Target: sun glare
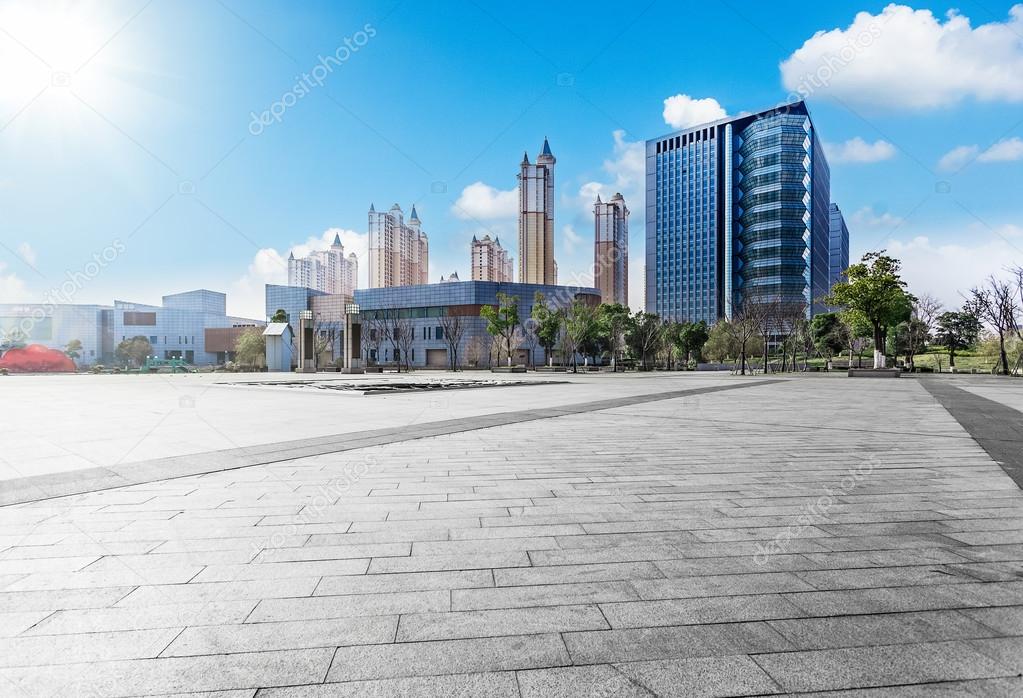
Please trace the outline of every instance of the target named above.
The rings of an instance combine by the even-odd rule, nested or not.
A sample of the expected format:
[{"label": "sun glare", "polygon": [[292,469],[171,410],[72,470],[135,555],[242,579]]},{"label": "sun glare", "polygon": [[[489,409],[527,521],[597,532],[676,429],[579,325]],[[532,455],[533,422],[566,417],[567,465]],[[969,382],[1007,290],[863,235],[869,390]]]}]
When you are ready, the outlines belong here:
[{"label": "sun glare", "polygon": [[67,99],[75,100],[74,93],[91,102],[109,104],[111,81],[103,67],[117,60],[117,43],[115,35],[120,24],[113,18],[105,16],[102,6],[90,3],[74,2],[46,3],[25,1],[0,4],[0,101],[0,121],[5,123],[23,111],[34,117],[58,118],[67,113]]}]

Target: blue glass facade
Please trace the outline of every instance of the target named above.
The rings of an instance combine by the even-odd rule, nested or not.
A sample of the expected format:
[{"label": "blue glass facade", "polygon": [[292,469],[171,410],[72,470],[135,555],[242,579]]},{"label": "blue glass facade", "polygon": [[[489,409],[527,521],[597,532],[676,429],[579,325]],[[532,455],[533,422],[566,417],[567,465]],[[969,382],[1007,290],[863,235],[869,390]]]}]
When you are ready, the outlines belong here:
[{"label": "blue glass facade", "polygon": [[829,288],[843,279],[842,275],[849,266],[849,232],[843,215],[837,204],[832,203],[830,207]]},{"label": "blue glass facade", "polygon": [[830,173],[816,132],[804,103],[798,102],[775,110],[706,124],[647,142],[647,260],[646,309],[670,320],[712,322],[731,315],[734,308],[748,295],[806,305],[808,312],[818,312],[829,287],[829,235]]}]

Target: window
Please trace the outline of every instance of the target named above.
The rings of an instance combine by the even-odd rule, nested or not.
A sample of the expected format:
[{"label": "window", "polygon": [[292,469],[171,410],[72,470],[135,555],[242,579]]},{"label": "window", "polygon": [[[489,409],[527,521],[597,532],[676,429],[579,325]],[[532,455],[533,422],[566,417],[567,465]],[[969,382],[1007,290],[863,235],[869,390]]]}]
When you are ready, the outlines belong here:
[{"label": "window", "polygon": [[158,337],[156,336],[150,336],[149,339],[151,345],[155,345],[157,342]]},{"label": "window", "polygon": [[125,311],[123,314],[123,321],[125,326],[156,326],[156,312],[147,312]]},{"label": "window", "polygon": [[435,329],[435,335],[436,339],[440,340],[444,340],[444,331],[442,326],[437,326]]}]

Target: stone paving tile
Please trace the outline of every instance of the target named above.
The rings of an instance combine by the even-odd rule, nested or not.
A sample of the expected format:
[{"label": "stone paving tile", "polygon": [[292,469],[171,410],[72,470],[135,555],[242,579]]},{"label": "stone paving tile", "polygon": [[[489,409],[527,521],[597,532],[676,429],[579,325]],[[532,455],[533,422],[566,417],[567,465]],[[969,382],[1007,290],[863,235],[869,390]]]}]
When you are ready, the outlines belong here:
[{"label": "stone paving tile", "polygon": [[525,608],[552,605],[579,604],[635,600],[640,598],[631,582],[622,581],[560,584],[548,584],[532,586],[499,587],[482,589],[460,589],[451,591],[451,611],[511,608]]},{"label": "stone paving tile", "polygon": [[585,565],[572,565],[520,568],[509,568],[494,570],[494,579],[497,587],[540,585],[544,584],[553,585],[582,582],[597,582],[639,579],[662,578],[665,576],[655,563],[645,562],[635,563],[616,563]]},{"label": "stone paving tile", "polygon": [[493,638],[404,643],[338,648],[327,676],[327,681],[342,681],[496,671],[564,666],[570,663],[564,643],[558,635],[530,635]]},{"label": "stone paving tile", "polygon": [[394,641],[399,616],[373,616],[356,618],[212,625],[187,627],[163,651],[161,656],[182,656],[294,649],[387,643]]},{"label": "stone paving tile", "polygon": [[446,590],[430,591],[345,595],[339,596],[321,596],[301,598],[266,598],[260,602],[248,618],[249,622],[257,623],[277,621],[356,617],[360,616],[411,613],[440,612],[451,610],[450,592]]},{"label": "stone paving tile", "polygon": [[682,696],[737,696],[770,694],[779,692],[777,684],[748,656],[732,656],[703,657],[619,664],[615,666],[622,674],[652,691],[654,695],[667,697]]},{"label": "stone paving tile", "polygon": [[652,698],[656,695],[628,677],[626,673],[612,666],[602,665],[580,667],[567,667],[521,671],[517,672],[518,685],[522,698],[547,698],[554,696],[570,698]]},{"label": "stone paving tile", "polygon": [[1016,673],[972,647],[972,643],[955,641],[938,643],[912,644],[766,654],[758,654],[753,658],[785,691],[813,691],[932,682],[959,679],[976,679],[1008,676]]},{"label": "stone paving tile", "polygon": [[514,672],[491,672],[489,673],[455,674],[443,676],[424,676],[408,678],[372,680],[266,689],[259,692],[259,698],[429,698],[437,696],[449,698],[519,698],[519,689]]},{"label": "stone paving tile", "polygon": [[469,588],[494,587],[494,575],[503,570],[474,570],[379,574],[359,576],[323,577],[314,592],[314,596],[447,590]]},{"label": "stone paving tile", "polygon": [[694,657],[779,651],[793,649],[791,643],[765,623],[736,623],[728,624],[698,625],[565,633],[563,637],[575,664],[612,663],[683,657]]},{"label": "stone paving tile", "polygon": [[[955,421],[912,379],[885,385],[810,377],[751,388],[500,426],[79,495],[0,509],[0,607],[0,654],[39,665],[0,667],[0,674],[38,693],[92,692],[97,695],[214,691],[290,695],[659,695],[843,690],[882,694],[1014,695],[1023,620],[1023,538],[1023,494]],[[371,454],[372,466],[325,507],[322,494]],[[728,376],[652,377],[649,386],[693,380],[728,383]],[[842,479],[859,462],[873,468],[849,490]],[[823,516],[807,512],[829,490],[838,494]],[[145,638],[164,642],[155,660],[149,652]],[[678,424],[685,424],[685,449],[679,449]],[[882,414],[878,427],[859,416]]]},{"label": "stone paving tile", "polygon": [[62,635],[148,629],[240,623],[246,619],[255,607],[256,600],[241,601],[214,601],[206,603],[156,605],[145,607],[116,607],[82,610],[62,610],[54,612],[34,626],[25,631],[25,635]]},{"label": "stone paving tile", "polygon": [[0,677],[30,696],[75,695],[97,695],[117,697],[160,692],[192,692],[282,686],[322,681],[331,661],[333,649],[314,649],[291,651],[155,659],[77,664],[55,665],[42,672],[37,667],[0,669]]},{"label": "stone paving tile", "polygon": [[781,595],[764,593],[750,596],[703,597],[694,598],[600,604],[600,608],[613,628],[636,628],[709,623],[720,623],[800,617],[805,613]]},{"label": "stone paving tile", "polygon": [[534,634],[574,631],[608,629],[609,625],[597,605],[566,605],[515,609],[456,611],[444,613],[407,614],[402,616],[397,634],[397,641],[419,641]]},{"label": "stone paving tile", "polygon": [[841,616],[822,618],[793,618],[782,620],[769,620],[768,624],[801,650],[826,649],[884,644],[933,642],[947,640],[991,637],[998,632],[956,611],[928,611],[892,614]]},{"label": "stone paving tile", "polygon": [[51,635],[27,636],[0,639],[0,667],[34,666],[149,658],[157,657],[182,629],[179,628],[92,633],[85,642],[80,636],[70,635],[55,636]]}]

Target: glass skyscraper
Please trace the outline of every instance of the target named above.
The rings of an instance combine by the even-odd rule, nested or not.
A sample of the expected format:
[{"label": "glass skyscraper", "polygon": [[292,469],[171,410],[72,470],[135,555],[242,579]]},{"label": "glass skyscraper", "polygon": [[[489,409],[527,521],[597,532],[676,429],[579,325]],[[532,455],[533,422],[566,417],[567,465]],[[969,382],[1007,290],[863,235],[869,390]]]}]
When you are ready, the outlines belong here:
[{"label": "glass skyscraper", "polygon": [[842,275],[849,266],[850,262],[849,255],[849,231],[842,213],[838,205],[833,202],[830,207],[829,288],[839,281],[843,280]]},{"label": "glass skyscraper", "polygon": [[830,174],[816,130],[803,101],[767,111],[721,120],[669,134],[646,142],[646,308],[667,320],[715,322],[722,317],[731,317],[746,297],[752,297],[804,305],[809,313],[823,311],[821,300],[829,290]]}]

